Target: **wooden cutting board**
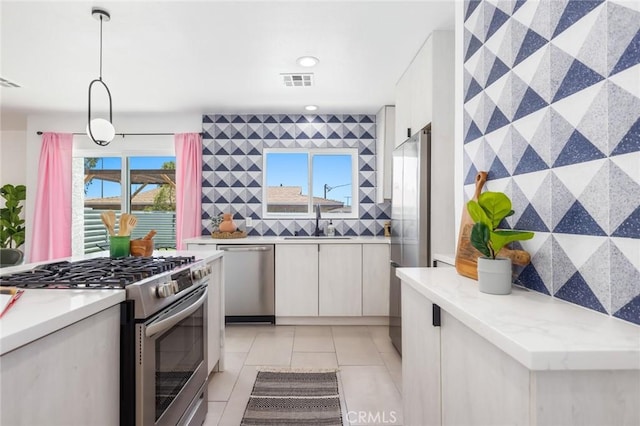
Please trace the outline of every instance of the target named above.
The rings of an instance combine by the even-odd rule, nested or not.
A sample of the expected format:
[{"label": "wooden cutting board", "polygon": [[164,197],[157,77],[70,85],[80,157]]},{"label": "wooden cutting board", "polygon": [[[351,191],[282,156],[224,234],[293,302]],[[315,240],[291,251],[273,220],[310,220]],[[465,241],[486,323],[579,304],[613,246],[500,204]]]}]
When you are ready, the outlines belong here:
[{"label": "wooden cutting board", "polygon": [[[474,222],[467,211],[466,202],[463,207],[458,243],[456,252],[455,265],[457,272],[461,275],[477,280],[477,258],[482,255],[470,244],[470,235]],[[513,264],[520,266],[527,266],[530,262],[530,257],[529,253],[523,250],[512,250],[505,247],[499,252],[498,256],[511,258]],[[481,171],[475,176],[476,187],[472,199],[477,201],[487,179],[487,172]]]}]

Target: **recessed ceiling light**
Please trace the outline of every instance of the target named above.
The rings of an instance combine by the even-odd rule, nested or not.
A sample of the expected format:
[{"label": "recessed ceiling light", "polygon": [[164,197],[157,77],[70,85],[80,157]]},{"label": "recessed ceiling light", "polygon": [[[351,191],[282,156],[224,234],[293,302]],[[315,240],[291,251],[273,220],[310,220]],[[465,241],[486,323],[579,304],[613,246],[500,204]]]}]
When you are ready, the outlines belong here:
[{"label": "recessed ceiling light", "polygon": [[314,111],[318,110],[318,106],[314,105],[308,105],[304,107],[306,109],[304,110],[310,111]]},{"label": "recessed ceiling light", "polygon": [[319,60],[318,58],[311,56],[302,56],[297,59],[297,64],[304,67],[312,67],[318,64]]}]

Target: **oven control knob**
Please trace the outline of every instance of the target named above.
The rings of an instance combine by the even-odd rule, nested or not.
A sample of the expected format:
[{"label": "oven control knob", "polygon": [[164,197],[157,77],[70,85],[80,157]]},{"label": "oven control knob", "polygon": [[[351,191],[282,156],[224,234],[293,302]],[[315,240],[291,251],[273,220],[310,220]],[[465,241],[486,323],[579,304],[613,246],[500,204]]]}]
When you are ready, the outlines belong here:
[{"label": "oven control knob", "polygon": [[173,280],[168,283],[172,286],[173,294],[176,294],[180,292],[180,288],[178,282],[178,281]]},{"label": "oven control knob", "polygon": [[192,271],[192,279],[195,280],[199,280],[201,277],[202,279],[202,270],[198,269]]},{"label": "oven control knob", "polygon": [[169,281],[171,282],[159,284],[156,289],[157,296],[161,298],[165,298],[175,294],[174,285],[173,286],[174,281]]}]

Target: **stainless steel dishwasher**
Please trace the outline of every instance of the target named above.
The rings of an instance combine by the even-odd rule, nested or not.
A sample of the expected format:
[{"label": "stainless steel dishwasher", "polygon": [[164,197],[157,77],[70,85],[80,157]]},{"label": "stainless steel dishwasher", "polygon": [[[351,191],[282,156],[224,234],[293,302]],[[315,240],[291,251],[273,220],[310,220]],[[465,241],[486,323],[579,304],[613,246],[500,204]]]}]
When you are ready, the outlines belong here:
[{"label": "stainless steel dishwasher", "polygon": [[240,322],[266,322],[275,323],[275,287],[274,264],[274,245],[220,245],[218,249],[224,251],[225,285],[225,319],[227,323]]}]

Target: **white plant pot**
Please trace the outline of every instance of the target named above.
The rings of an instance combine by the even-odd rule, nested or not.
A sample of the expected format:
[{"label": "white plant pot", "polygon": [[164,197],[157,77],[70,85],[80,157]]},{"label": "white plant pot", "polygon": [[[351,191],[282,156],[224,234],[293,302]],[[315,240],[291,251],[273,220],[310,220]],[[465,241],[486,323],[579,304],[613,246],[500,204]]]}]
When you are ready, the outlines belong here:
[{"label": "white plant pot", "polygon": [[482,257],[477,258],[477,264],[479,291],[485,293],[497,295],[506,295],[511,293],[512,281],[512,270],[510,258],[499,258],[493,259]]}]

